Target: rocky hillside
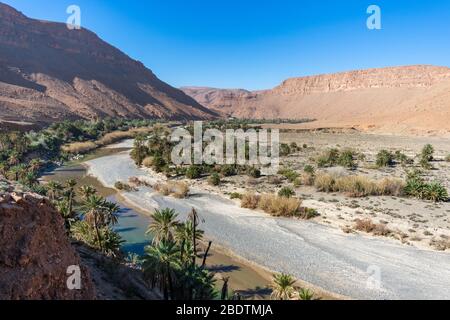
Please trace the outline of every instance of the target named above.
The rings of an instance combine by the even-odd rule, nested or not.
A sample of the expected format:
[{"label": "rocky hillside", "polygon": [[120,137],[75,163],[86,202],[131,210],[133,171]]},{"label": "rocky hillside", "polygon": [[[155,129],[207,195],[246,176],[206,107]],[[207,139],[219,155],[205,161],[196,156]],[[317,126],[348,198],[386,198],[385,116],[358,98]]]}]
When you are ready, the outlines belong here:
[{"label": "rocky hillside", "polygon": [[212,109],[219,111],[226,115],[244,118],[299,118],[313,118],[319,120],[313,123],[304,124],[300,127],[354,127],[360,129],[389,133],[450,135],[450,68],[419,65],[415,66],[375,69],[289,79],[274,89],[254,92],[220,90],[207,88],[194,90],[183,88],[185,92]]},{"label": "rocky hillside", "polygon": [[203,107],[189,96],[161,81],[141,63],[132,59],[119,50],[103,41],[95,34],[85,29],[79,30],[69,30],[65,24],[30,19],[10,6],[0,3],[0,118],[8,120],[43,121],[50,122],[54,120],[107,117],[186,119],[209,119],[215,117],[215,113]]},{"label": "rocky hillside", "polygon": [[[63,219],[45,199],[32,194],[13,192],[5,181],[0,181],[0,300],[49,299],[66,300],[81,299],[96,299],[96,292],[89,271],[81,265],[79,256],[71,245],[65,232]],[[67,285],[67,268],[73,265],[81,266],[81,290],[68,290]]]}]

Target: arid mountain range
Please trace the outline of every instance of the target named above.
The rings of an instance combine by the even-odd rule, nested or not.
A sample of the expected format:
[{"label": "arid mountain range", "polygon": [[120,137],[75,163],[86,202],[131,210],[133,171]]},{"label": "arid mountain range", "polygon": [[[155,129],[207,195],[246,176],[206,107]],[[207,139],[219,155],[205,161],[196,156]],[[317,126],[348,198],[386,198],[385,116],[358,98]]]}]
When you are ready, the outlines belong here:
[{"label": "arid mountain range", "polygon": [[242,118],[270,119],[279,118],[300,119],[304,118],[317,119],[317,121],[304,124],[285,126],[297,128],[350,127],[362,130],[401,134],[423,134],[450,135],[450,68],[419,65],[415,66],[384,68],[288,79],[274,89],[254,92],[238,89],[228,90],[197,87],[183,87],[183,91],[205,106],[224,115]]},{"label": "arid mountain range", "polygon": [[215,113],[205,108],[190,97],[160,80],[141,63],[132,59],[117,49],[103,41],[95,34],[85,29],[77,30],[69,30],[65,24],[30,19],[10,6],[0,3],[0,119],[28,121],[41,121],[48,122],[65,119],[93,119],[101,117],[154,118],[177,119],[208,119],[216,117]]}]

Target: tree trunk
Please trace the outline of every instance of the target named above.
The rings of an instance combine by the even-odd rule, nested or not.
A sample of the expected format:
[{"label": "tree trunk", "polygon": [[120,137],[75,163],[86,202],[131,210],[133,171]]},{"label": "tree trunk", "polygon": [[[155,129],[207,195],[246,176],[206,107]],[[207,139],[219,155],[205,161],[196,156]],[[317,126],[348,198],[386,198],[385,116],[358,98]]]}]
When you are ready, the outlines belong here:
[{"label": "tree trunk", "polygon": [[102,253],[104,251],[103,248],[101,241],[100,233],[99,231],[97,219],[97,213],[94,213],[94,226],[96,233],[97,237],[97,241],[100,249]]},{"label": "tree trunk", "polygon": [[223,279],[224,283],[222,289],[221,296],[221,300],[226,300],[228,296],[228,283],[229,279],[228,277]]},{"label": "tree trunk", "polygon": [[212,241],[209,241],[209,243],[204,255],[202,264],[202,268],[204,268],[206,264],[206,260],[210,249],[212,244]]}]

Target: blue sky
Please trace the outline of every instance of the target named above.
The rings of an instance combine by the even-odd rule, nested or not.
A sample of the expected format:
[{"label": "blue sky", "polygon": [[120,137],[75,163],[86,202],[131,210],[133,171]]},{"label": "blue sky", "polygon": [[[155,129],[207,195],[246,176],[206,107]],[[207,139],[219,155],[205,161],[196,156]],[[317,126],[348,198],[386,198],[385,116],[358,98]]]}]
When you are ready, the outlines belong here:
[{"label": "blue sky", "polygon": [[[329,0],[291,1],[183,0],[127,0],[0,0],[15,7],[30,17],[65,22],[67,18],[66,9],[71,3],[80,6],[82,11],[82,26],[92,30],[105,40],[152,69],[158,77],[174,86],[195,85],[229,88],[264,89],[274,87],[287,78],[292,77],[375,67],[416,64],[429,64],[450,66],[450,0],[384,0]],[[366,29],[367,7],[372,4],[380,6],[382,13],[382,30],[370,30]]]}]

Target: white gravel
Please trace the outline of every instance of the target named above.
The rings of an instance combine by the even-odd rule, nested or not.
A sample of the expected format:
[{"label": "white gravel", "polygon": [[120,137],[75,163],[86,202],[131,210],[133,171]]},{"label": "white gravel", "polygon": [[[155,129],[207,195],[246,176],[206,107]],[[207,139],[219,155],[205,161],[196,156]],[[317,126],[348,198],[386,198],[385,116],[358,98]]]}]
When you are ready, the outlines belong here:
[{"label": "white gravel", "polygon": [[[180,213],[180,218],[184,218],[193,207],[205,221],[201,226],[209,238],[233,251],[237,255],[276,272],[285,272],[326,290],[357,299],[450,299],[450,254],[416,249],[386,239],[366,237],[361,235],[348,235],[337,229],[311,222],[280,218],[274,218],[262,213],[240,208],[233,201],[196,190],[189,199],[178,199],[161,196],[149,188],[140,188],[139,192],[123,193],[126,199],[142,209],[151,211],[156,208],[167,207],[175,209]],[[136,167],[127,152],[105,157],[87,162],[90,174],[98,178],[105,186],[112,187],[116,181],[127,181],[130,176],[148,176],[147,172]],[[378,287],[376,279],[381,279]]]}]

